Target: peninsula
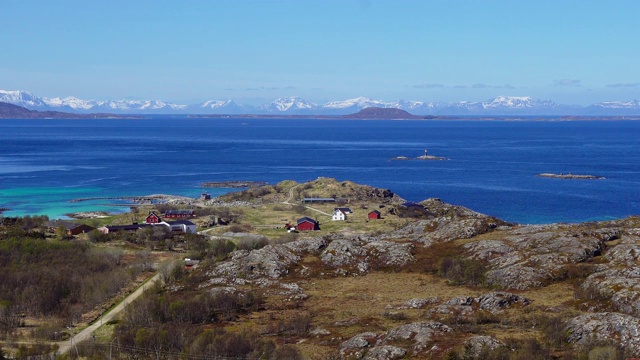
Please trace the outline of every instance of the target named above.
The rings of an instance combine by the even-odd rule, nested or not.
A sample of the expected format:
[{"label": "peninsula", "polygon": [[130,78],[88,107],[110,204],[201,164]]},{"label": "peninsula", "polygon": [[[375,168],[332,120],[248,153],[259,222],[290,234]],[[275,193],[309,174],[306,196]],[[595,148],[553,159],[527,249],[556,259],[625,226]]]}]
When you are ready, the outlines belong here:
[{"label": "peninsula", "polygon": [[[306,182],[284,181],[277,184],[252,187],[210,199],[199,198],[173,202],[144,202],[129,213],[80,219],[72,229],[68,223],[46,223],[39,217],[3,219],[0,241],[7,256],[0,268],[3,279],[0,285],[20,313],[4,305],[7,320],[1,324],[13,338],[1,344],[8,357],[30,350],[44,353],[78,351],[80,357],[107,358],[109,353],[135,357],[141,354],[185,354],[194,358],[214,357],[288,359],[548,359],[552,353],[556,358],[576,359],[604,351],[623,359],[640,355],[640,277],[636,276],[640,217],[578,224],[521,225],[432,198],[411,203],[390,190],[325,177]],[[121,302],[128,304],[114,327],[106,310]],[[87,332],[79,332],[91,322],[100,336],[91,339]],[[137,301],[126,294],[143,292],[145,279],[147,292]],[[73,314],[65,305],[76,294],[75,299]],[[91,225],[98,230],[72,233]],[[169,197],[151,194],[139,200]],[[154,286],[148,282],[161,276],[163,281]],[[37,302],[27,295],[42,292]],[[50,292],[51,287],[69,290]],[[18,331],[27,325],[32,331]]]}]

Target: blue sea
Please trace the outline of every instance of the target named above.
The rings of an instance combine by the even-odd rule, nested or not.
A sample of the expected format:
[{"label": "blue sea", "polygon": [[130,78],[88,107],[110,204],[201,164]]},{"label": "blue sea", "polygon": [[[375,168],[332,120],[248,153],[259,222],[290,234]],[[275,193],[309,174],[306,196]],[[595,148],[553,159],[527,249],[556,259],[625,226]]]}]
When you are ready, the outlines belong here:
[{"label": "blue sea", "polygon": [[[578,222],[619,218],[640,214],[640,122],[603,120],[589,121],[493,121],[468,120],[450,121],[381,121],[285,119],[198,119],[176,116],[156,116],[148,119],[104,120],[0,120],[0,207],[8,208],[4,216],[45,214],[55,218],[71,212],[95,210],[106,211],[125,211],[129,208],[112,206],[113,200],[68,202],[77,198],[145,195],[162,193],[197,197],[202,192],[201,183],[209,181],[252,180],[273,183],[288,179],[307,181],[323,176],[390,189],[407,200],[418,201],[434,197],[509,221],[526,223]],[[535,175],[544,172],[602,175],[605,180],[573,180],[542,178]],[[445,161],[392,161],[397,156],[418,157],[426,148],[430,154],[449,158]],[[215,196],[232,190],[228,189],[206,189]]]}]

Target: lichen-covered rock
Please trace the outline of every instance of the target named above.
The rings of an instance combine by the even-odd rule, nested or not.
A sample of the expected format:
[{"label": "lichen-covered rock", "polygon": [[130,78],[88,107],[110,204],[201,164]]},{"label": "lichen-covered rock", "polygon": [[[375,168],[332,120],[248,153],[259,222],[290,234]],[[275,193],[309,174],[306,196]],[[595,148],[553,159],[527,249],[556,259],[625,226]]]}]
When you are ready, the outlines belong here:
[{"label": "lichen-covered rock", "polygon": [[470,238],[493,230],[502,226],[509,226],[510,224],[494,217],[482,214],[461,206],[457,206],[445,203],[438,199],[427,199],[419,204],[424,206],[425,212],[432,215],[430,219],[414,221],[408,224],[402,228],[385,235],[385,238],[407,238],[425,244],[426,247],[438,242],[450,241],[457,239]]},{"label": "lichen-covered rock", "polygon": [[476,297],[456,297],[436,306],[429,310],[429,314],[455,314],[462,317],[470,317],[478,310],[494,313],[498,313],[514,306],[522,307],[530,304],[529,300],[522,296],[506,292],[492,292]]},{"label": "lichen-covered rock", "polygon": [[433,304],[438,302],[441,300],[438,298],[428,298],[424,299],[416,298],[415,299],[411,299],[407,301],[403,304],[399,306],[396,307],[399,309],[419,309],[431,304]]},{"label": "lichen-covered rock", "polygon": [[485,336],[477,335],[479,336],[474,336],[465,341],[464,343],[466,351],[470,352],[469,356],[470,355],[477,356],[485,349],[493,350],[502,347],[506,346],[503,342],[493,337],[489,336]]},{"label": "lichen-covered rock", "polygon": [[500,231],[500,239],[485,240],[469,243],[464,246],[469,257],[487,262],[490,268],[485,275],[488,284],[508,289],[524,290],[543,286],[547,283],[563,276],[565,265],[583,262],[601,254],[605,247],[602,234],[597,233],[592,229],[576,226],[551,224],[547,225],[525,226],[513,228],[506,231]]},{"label": "lichen-covered rock", "polygon": [[349,355],[361,358],[365,351],[361,351],[361,350],[375,345],[379,338],[377,334],[373,332],[365,332],[356,335],[344,342],[339,346],[339,351],[342,356]]},{"label": "lichen-covered rock", "polygon": [[515,305],[520,306],[525,306],[530,304],[530,300],[522,296],[506,292],[492,292],[480,296],[474,299],[477,302],[480,309],[493,312],[497,312]]},{"label": "lichen-covered rock", "polygon": [[367,351],[363,358],[365,360],[394,360],[403,358],[406,355],[407,351],[406,349],[400,347],[388,345],[374,347]]},{"label": "lichen-covered rock", "polygon": [[618,313],[607,312],[605,313],[594,313],[581,315],[572,319],[567,323],[568,341],[577,345],[583,345],[593,341],[609,341],[616,344],[620,344],[636,353],[640,353],[640,320],[632,316]]},{"label": "lichen-covered rock", "polygon": [[388,241],[382,241],[375,238],[357,238],[353,239],[337,239],[332,241],[322,253],[321,259],[324,264],[337,269],[340,274],[345,274],[352,273],[363,274],[367,272],[372,268],[393,267],[399,268],[416,259],[412,254],[413,245],[409,243],[400,243]]},{"label": "lichen-covered rock", "polygon": [[395,341],[410,341],[414,344],[413,349],[415,352],[419,352],[425,349],[434,337],[453,331],[450,327],[439,322],[433,321],[423,322],[413,323],[400,326],[387,332],[380,342],[384,344]]}]

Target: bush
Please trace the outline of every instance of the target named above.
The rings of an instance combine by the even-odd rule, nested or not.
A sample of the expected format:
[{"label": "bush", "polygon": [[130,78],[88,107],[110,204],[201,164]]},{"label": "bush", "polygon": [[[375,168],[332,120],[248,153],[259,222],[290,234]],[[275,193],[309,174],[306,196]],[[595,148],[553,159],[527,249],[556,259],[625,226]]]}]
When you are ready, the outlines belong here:
[{"label": "bush", "polygon": [[237,241],[236,246],[238,250],[248,250],[248,251],[260,249],[269,244],[269,240],[265,237],[247,236],[243,237]]},{"label": "bush", "polygon": [[440,260],[438,274],[443,277],[449,280],[452,285],[460,285],[462,284],[476,286],[482,286],[485,282],[485,274],[487,270],[487,266],[484,261],[472,259],[466,259],[459,257],[445,257]]}]

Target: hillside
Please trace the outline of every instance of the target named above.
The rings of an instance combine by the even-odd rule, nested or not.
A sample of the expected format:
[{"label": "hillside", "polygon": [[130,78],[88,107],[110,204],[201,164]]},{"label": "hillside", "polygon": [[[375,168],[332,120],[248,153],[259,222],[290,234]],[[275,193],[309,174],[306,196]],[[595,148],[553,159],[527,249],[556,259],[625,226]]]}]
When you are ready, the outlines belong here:
[{"label": "hillside", "polygon": [[138,117],[126,116],[107,113],[81,114],[55,111],[46,111],[28,110],[27,108],[7,103],[0,102],[0,119],[4,118],[5,119],[82,119],[105,118],[140,118]]},{"label": "hillside", "polygon": [[352,119],[364,119],[387,120],[397,120],[420,119],[424,119],[424,117],[420,116],[413,115],[404,110],[393,108],[389,108],[369,107],[364,109],[363,109],[356,113],[342,116],[343,118]]},{"label": "hillside", "polygon": [[[99,358],[111,349],[130,357],[147,358],[168,357],[175,353],[194,358],[219,357],[254,359],[585,359],[607,354],[612,359],[640,356],[640,277],[637,270],[640,259],[640,217],[578,224],[517,225],[433,198],[409,204],[392,191],[329,178],[320,178],[304,183],[289,181],[252,188],[209,200],[183,200],[174,204],[150,205],[111,222],[142,221],[148,212],[182,206],[196,209],[200,235],[162,237],[154,231],[98,236],[99,247],[148,247],[167,258],[187,258],[200,261],[194,267],[163,270],[164,286],[151,288],[143,299],[128,305],[126,316],[101,330],[100,345],[80,344],[81,355]],[[284,224],[295,224],[302,217],[319,223],[316,231],[289,232]],[[345,220],[331,220],[336,206],[348,212]],[[334,198],[336,202],[302,202],[308,198]],[[381,218],[369,217],[376,212]]]}]

